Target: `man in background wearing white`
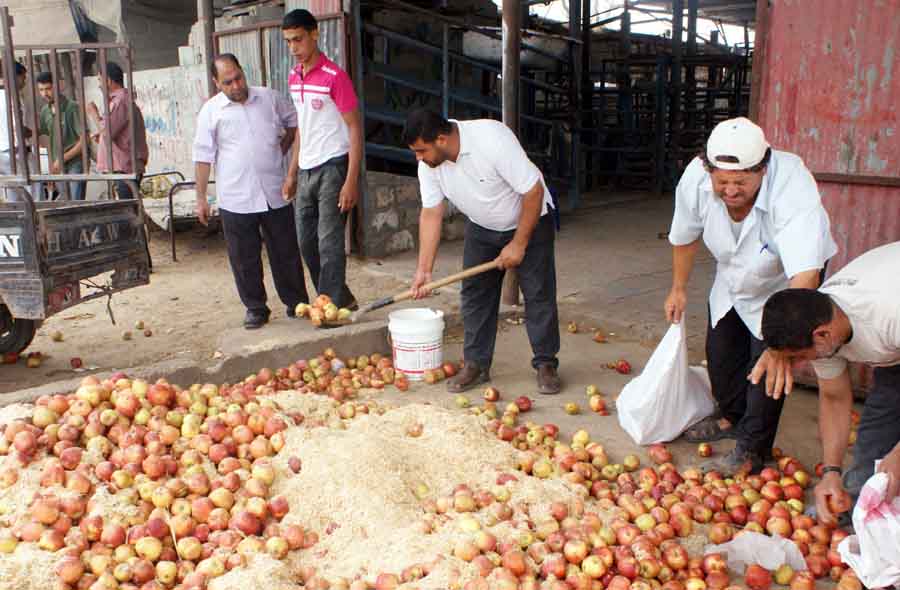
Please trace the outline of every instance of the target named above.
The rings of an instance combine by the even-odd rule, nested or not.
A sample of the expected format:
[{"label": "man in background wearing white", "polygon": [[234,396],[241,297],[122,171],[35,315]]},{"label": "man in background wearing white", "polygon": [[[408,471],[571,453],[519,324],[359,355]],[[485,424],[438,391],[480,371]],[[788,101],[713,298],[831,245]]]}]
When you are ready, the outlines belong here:
[{"label": "man in background wearing white", "polygon": [[216,167],[217,196],[229,258],[240,298],[247,310],[244,322],[245,329],[258,329],[268,322],[270,314],[263,279],[261,245],[265,244],[276,289],[289,317],[295,317],[295,305],[308,301],[299,249],[296,239],[293,206],[282,197],[282,186],[285,176],[285,154],[292,144],[296,130],[296,111],[286,97],[265,87],[249,87],[237,58],[231,54],[222,54],[211,64],[216,84],[220,92],[205,103],[199,114],[193,152],[196,169],[197,214],[201,223],[206,224],[209,217],[207,190],[212,164]]}]

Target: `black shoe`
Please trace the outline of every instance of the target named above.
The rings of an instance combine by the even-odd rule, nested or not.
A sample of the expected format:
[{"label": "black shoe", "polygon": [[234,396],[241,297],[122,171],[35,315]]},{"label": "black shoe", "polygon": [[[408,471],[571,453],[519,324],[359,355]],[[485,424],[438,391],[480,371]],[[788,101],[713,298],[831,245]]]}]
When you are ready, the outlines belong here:
[{"label": "black shoe", "polygon": [[356,311],[359,309],[359,305],[356,299],[355,298],[349,302],[345,307],[347,309],[351,311]]},{"label": "black shoe", "polygon": [[267,323],[268,323],[270,314],[268,311],[264,312],[247,310],[243,325],[245,329],[251,330],[252,329],[258,329]]},{"label": "black shoe", "polygon": [[729,477],[739,473],[750,474],[755,474],[762,470],[764,463],[764,459],[761,453],[749,449],[739,440],[734,449],[726,455],[719,458],[708,461],[703,464],[704,471],[718,471],[724,477]]}]

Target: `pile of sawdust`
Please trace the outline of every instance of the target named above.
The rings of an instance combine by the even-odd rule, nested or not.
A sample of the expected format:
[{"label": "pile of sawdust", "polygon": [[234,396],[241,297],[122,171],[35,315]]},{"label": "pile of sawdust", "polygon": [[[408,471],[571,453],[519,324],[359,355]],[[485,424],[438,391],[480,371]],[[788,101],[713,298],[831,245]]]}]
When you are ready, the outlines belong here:
[{"label": "pile of sawdust", "polygon": [[4,426],[16,420],[22,420],[30,418],[33,414],[34,408],[33,404],[14,403],[0,408],[0,426]]},{"label": "pile of sawdust", "polygon": [[44,460],[32,462],[24,468],[20,468],[16,460],[11,456],[5,456],[0,463],[0,470],[11,468],[15,469],[19,475],[15,484],[5,489],[0,488],[0,526],[10,526],[28,511],[30,502],[36,493],[40,491],[50,491],[42,488],[40,481],[43,469]]},{"label": "pile of sawdust", "polygon": [[39,549],[36,543],[20,543],[14,552],[9,554],[0,554],[0,586],[5,590],[46,590],[56,587],[57,579],[53,569],[58,559],[57,554]]},{"label": "pile of sawdust", "polygon": [[266,554],[262,553],[253,555],[246,567],[236,568],[219,577],[212,580],[209,585],[209,590],[249,590],[255,588],[265,588],[265,590],[297,590],[298,582],[292,575],[285,562],[277,560]]},{"label": "pile of sawdust", "polygon": [[[485,431],[483,419],[428,405],[412,404],[388,411],[383,415],[367,415],[351,421],[345,430],[322,429],[292,429],[287,432],[286,444],[273,462],[282,471],[273,488],[273,493],[286,495],[292,508],[284,521],[295,522],[318,533],[321,541],[313,548],[291,556],[294,565],[314,563],[320,576],[372,579],[379,573],[400,573],[407,567],[432,562],[437,556],[450,553],[456,539],[472,534],[461,531],[456,521],[462,516],[454,512],[447,513],[450,521],[431,534],[424,534],[418,525],[426,514],[414,492],[422,484],[428,487],[430,499],[450,494],[458,484],[466,484],[474,490],[493,488],[498,473],[516,470],[518,451]],[[579,495],[561,480],[541,481],[519,473],[519,481],[507,484],[512,494],[510,505],[526,504],[539,514],[547,514],[552,501],[576,502]],[[471,565],[449,556],[440,562],[429,576],[416,584],[423,589],[445,588],[458,571],[462,581],[475,575]],[[286,465],[292,455],[301,458],[302,470],[295,476]],[[408,436],[407,428],[421,423],[423,433],[417,437]],[[498,539],[509,538],[509,528],[497,524]],[[487,528],[482,513],[473,516]]]}]

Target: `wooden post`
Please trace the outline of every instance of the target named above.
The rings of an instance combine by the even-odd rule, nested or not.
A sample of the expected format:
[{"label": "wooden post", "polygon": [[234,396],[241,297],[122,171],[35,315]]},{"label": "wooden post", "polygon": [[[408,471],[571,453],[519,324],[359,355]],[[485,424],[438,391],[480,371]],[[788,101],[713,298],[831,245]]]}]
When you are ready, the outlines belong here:
[{"label": "wooden post", "polygon": [[[519,93],[522,5],[521,0],[503,0],[502,7],[502,112],[503,122],[518,135],[519,127]],[[515,270],[506,270],[504,278],[502,292],[502,300],[505,305],[519,305],[519,287],[517,275]]]}]

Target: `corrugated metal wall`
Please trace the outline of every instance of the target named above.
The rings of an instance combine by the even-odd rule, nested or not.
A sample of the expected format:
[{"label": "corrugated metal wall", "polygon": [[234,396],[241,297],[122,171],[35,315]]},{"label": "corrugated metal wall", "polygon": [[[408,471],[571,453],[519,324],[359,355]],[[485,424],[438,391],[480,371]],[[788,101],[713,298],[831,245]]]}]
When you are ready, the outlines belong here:
[{"label": "corrugated metal wall", "polygon": [[243,68],[248,84],[258,86],[267,85],[263,79],[258,37],[257,31],[247,31],[236,33],[229,33],[221,35],[218,40],[219,46],[218,50],[219,54],[232,53],[237,57]]},{"label": "corrugated metal wall", "polygon": [[[765,22],[765,56],[761,68],[759,119],[772,146],[799,154],[814,173],[842,175],[818,182],[840,251],[829,264],[829,274],[833,274],[849,261],[878,245],[900,240],[900,186],[878,186],[859,176],[872,177],[895,183],[900,176],[900,121],[897,116],[900,92],[900,0],[770,0]],[[853,365],[850,374],[857,389],[868,389],[872,376],[870,367]],[[811,372],[801,376],[805,382],[814,383]]]},{"label": "corrugated metal wall", "polygon": [[[771,0],[766,31],[766,52],[760,96],[760,122],[773,146],[801,155],[812,172],[900,178],[900,122],[897,117],[900,92],[900,0],[858,0],[850,3],[833,0]],[[831,217],[840,251],[829,267],[830,274],[866,250],[883,243],[900,240],[900,188],[819,181],[820,190]]]}]

